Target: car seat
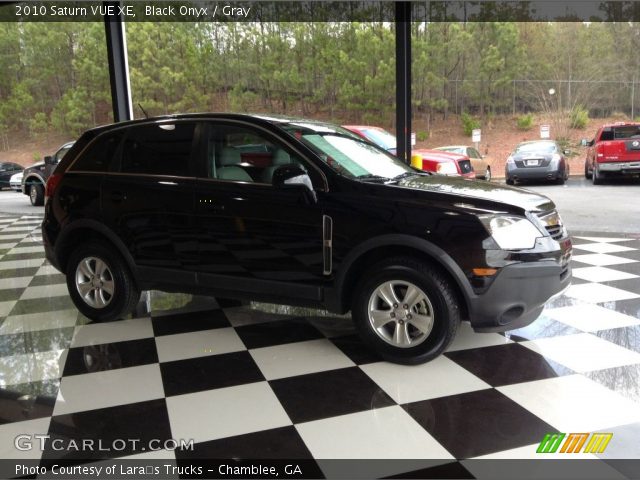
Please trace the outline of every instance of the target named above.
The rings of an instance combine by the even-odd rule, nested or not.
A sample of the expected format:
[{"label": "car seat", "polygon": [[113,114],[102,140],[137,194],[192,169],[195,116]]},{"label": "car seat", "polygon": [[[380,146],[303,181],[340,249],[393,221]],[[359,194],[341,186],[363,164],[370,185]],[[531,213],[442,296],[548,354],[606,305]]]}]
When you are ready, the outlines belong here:
[{"label": "car seat", "polygon": [[272,165],[265,168],[262,174],[262,182],[265,183],[271,184],[272,182],[273,175],[276,169],[281,166],[291,164],[292,162],[291,158],[288,152],[282,149],[277,149],[273,154],[272,161]]},{"label": "car seat", "polygon": [[230,180],[249,182],[253,182],[253,180],[247,172],[243,168],[238,165],[242,162],[240,150],[239,151],[232,147],[223,147],[218,158],[217,179]]}]

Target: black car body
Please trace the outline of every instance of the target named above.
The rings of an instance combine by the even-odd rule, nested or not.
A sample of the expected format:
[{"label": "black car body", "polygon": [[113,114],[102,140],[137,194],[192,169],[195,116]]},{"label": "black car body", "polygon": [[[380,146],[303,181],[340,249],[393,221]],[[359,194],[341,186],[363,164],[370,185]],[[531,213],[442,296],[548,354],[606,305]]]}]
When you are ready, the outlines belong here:
[{"label": "black car body", "polygon": [[23,171],[23,167],[17,163],[11,162],[0,162],[0,188],[10,188],[10,180],[12,176],[22,171]]},{"label": "black car body", "polygon": [[53,156],[46,156],[42,162],[38,162],[24,169],[24,173],[22,183],[22,193],[29,196],[32,205],[37,206],[44,204],[44,191],[46,183],[49,177],[54,170],[56,166],[73,145],[73,142],[68,142],[61,146]]},{"label": "black car body", "polygon": [[512,185],[518,182],[533,180],[534,181],[548,180],[553,181],[559,184],[563,184],[568,179],[569,173],[569,167],[564,155],[565,153],[555,141],[549,140],[534,140],[520,143],[510,155],[507,160],[505,168],[505,178],[507,184]]},{"label": "black car body", "polygon": [[157,289],[325,308],[342,314],[350,310],[362,337],[390,361],[419,363],[439,355],[452,339],[460,319],[468,319],[477,331],[507,330],[531,323],[540,313],[546,301],[570,284],[571,241],[552,202],[546,197],[514,188],[434,175],[410,168],[389,154],[340,127],[316,121],[229,114],[197,114],[141,120],[92,129],[82,135],[48,181],[43,234],[47,259],[66,276],[70,293],[81,312],[95,320],[110,320],[128,314],[143,289]]}]

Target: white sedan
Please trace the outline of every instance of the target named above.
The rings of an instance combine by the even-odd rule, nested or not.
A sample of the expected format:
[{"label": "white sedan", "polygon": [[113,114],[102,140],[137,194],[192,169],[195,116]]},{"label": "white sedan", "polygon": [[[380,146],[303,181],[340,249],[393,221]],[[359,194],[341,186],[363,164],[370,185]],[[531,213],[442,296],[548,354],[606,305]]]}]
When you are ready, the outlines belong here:
[{"label": "white sedan", "polygon": [[21,192],[21,185],[23,177],[23,172],[21,172],[14,174],[10,179],[10,189],[18,192]]}]

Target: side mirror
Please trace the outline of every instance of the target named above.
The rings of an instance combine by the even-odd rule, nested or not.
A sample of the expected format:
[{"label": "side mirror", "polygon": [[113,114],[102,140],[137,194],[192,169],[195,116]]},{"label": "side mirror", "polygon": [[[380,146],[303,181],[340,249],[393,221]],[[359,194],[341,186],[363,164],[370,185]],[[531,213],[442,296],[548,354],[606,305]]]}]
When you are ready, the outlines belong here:
[{"label": "side mirror", "polygon": [[297,188],[301,186],[315,199],[315,194],[311,180],[307,172],[298,165],[292,164],[279,166],[274,172],[272,178],[272,183],[275,188],[285,189],[293,187]]},{"label": "side mirror", "polygon": [[54,161],[52,156],[46,156],[45,155],[44,160],[45,165],[54,165]]}]

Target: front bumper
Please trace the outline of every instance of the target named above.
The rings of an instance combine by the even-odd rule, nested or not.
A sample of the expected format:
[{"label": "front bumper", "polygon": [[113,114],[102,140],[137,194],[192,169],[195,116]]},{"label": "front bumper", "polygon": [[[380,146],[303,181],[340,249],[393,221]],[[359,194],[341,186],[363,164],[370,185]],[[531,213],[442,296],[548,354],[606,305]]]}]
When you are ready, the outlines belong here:
[{"label": "front bumper", "polygon": [[487,292],[471,300],[470,311],[471,324],[475,331],[488,332],[505,331],[523,327],[534,321],[540,314],[549,299],[559,294],[571,285],[571,268],[568,264],[563,267],[553,262],[535,262],[514,264],[503,268]]}]

